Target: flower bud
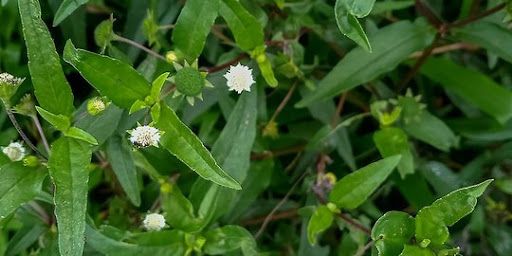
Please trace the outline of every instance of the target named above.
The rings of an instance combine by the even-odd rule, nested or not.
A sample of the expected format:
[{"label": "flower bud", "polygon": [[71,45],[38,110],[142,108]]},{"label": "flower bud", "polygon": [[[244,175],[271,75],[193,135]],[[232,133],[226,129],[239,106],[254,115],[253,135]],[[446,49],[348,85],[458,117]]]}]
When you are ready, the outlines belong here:
[{"label": "flower bud", "polygon": [[102,98],[98,97],[94,97],[87,102],[87,111],[90,115],[95,116],[101,113],[105,110],[108,105]]},{"label": "flower bud", "polygon": [[10,99],[16,92],[19,86],[23,83],[24,79],[15,77],[12,75],[8,73],[1,73],[0,76],[0,99],[5,103],[3,104],[9,105],[10,103]]},{"label": "flower bud", "polygon": [[34,100],[30,94],[27,94],[21,98],[19,103],[13,108],[15,112],[22,115],[29,116],[33,117],[36,116],[36,112]]},{"label": "flower bud", "polygon": [[28,155],[30,156],[26,156],[23,160],[23,165],[29,167],[35,167],[39,166],[40,162],[39,160],[36,156]]},{"label": "flower bud", "polygon": [[25,156],[26,154],[26,150],[23,145],[19,142],[12,142],[6,147],[2,147],[2,152],[12,161],[18,161],[22,160]]},{"label": "flower bud", "polygon": [[165,219],[163,215],[156,213],[150,213],[152,214],[147,214],[144,220],[143,219],[143,224],[144,228],[148,231],[159,231],[165,227]]}]

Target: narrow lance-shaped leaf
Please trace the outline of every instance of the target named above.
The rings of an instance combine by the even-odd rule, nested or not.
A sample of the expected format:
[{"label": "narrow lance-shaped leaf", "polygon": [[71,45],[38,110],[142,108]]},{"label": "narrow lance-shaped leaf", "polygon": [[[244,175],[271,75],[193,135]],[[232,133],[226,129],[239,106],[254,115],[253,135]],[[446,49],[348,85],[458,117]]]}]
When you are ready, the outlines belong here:
[{"label": "narrow lance-shaped leaf", "polygon": [[422,25],[417,25],[406,21],[402,21],[393,24],[381,29],[370,38],[373,43],[373,52],[369,53],[359,48],[354,49],[345,56],[319,84],[317,89],[298,103],[296,107],[303,107],[320,100],[334,97],[340,93],[347,91],[357,86],[372,80],[383,74],[392,70],[400,63],[408,58],[411,53],[424,48],[430,44],[434,37],[434,33],[429,27]]},{"label": "narrow lance-shaped leaf", "polygon": [[91,147],[87,144],[75,139],[62,137],[53,143],[51,151],[51,156],[48,162],[49,172],[55,186],[54,198],[55,208],[55,215],[57,220],[58,232],[59,250],[61,255],[81,255],[84,247],[84,238],[87,204],[88,180],[89,176],[88,167],[90,163],[92,153]]},{"label": "narrow lance-shaped leaf", "polygon": [[70,116],[74,109],[71,89],[64,75],[60,62],[60,58],[56,51],[55,46],[48,30],[41,18],[41,10],[38,0],[19,0],[18,2],[28,56],[28,63],[36,98],[41,107],[54,114],[61,114],[65,116]]},{"label": "narrow lance-shaped leaf", "polygon": [[208,34],[218,15],[219,3],[220,0],[210,0],[206,1],[200,0],[187,0],[179,16],[173,31],[172,39],[178,49],[184,53],[187,61],[191,63],[198,58],[202,51]]},{"label": "narrow lance-shaped leaf", "polygon": [[344,177],[335,184],[329,195],[329,200],[334,203],[340,208],[350,209],[354,209],[366,201],[369,196],[379,187],[382,182],[384,182],[398,164],[401,158],[401,155],[395,155],[370,164]]},{"label": "narrow lance-shaped leaf", "polygon": [[119,135],[113,135],[107,142],[107,152],[109,161],[116,176],[123,189],[130,200],[135,206],[140,206],[140,197],[139,186],[137,178],[137,171],[135,167],[134,160],[132,154],[132,147],[128,143],[126,139]]},{"label": "narrow lance-shaped leaf", "polygon": [[175,112],[164,103],[162,105],[159,121],[156,121],[156,125],[163,133],[160,143],[170,152],[203,178],[211,181],[225,187],[236,189],[241,189],[239,183],[221,169],[212,156],[204,146],[197,136],[179,119]]},{"label": "narrow lance-shaped leaf", "polygon": [[64,52],[64,60],[73,66],[100,94],[109,98],[113,103],[122,108],[129,109],[136,100],[144,100],[150,93],[150,87],[149,83],[145,78],[129,65],[116,59],[94,53],[84,50],[75,48],[71,41],[67,41]]},{"label": "narrow lance-shaped leaf", "polygon": [[421,72],[434,81],[440,83],[443,87],[459,96],[468,102],[474,105],[503,124],[509,120],[512,116],[512,92],[501,86],[485,75],[479,72],[461,66],[448,59],[442,58],[430,58],[422,67]]},{"label": "narrow lance-shaped leaf", "polygon": [[247,51],[251,50],[260,45],[264,45],[264,40],[263,29],[261,25],[255,17],[245,9],[241,2],[234,0],[220,0],[220,15],[224,18],[233,34],[236,42],[240,49]]},{"label": "narrow lance-shaped leaf", "polygon": [[416,217],[416,223],[415,234],[417,241],[427,240],[436,245],[442,245],[448,240],[449,234],[447,226],[451,226],[465,216],[472,212],[477,203],[477,198],[482,195],[485,190],[492,180],[488,180],[479,184],[471,186],[454,191],[443,197],[435,201],[432,205],[425,207],[419,211]]},{"label": "narrow lance-shaped leaf", "polygon": [[54,27],[57,26],[78,8],[82,5],[87,3],[90,0],[64,0],[59,7],[54,17],[53,24]]},{"label": "narrow lance-shaped leaf", "polygon": [[471,24],[455,31],[455,35],[454,36],[467,42],[477,44],[494,53],[508,62],[512,63],[512,47],[510,47],[510,42],[512,42],[512,34],[509,29],[508,29],[502,25],[490,22],[482,21],[475,23]]},{"label": "narrow lance-shaped leaf", "polygon": [[338,0],[344,4],[351,14],[359,18],[362,18],[367,16],[372,10],[375,3],[375,0]]},{"label": "narrow lance-shaped leaf", "polygon": [[41,189],[42,183],[46,176],[46,172],[42,170],[37,170],[33,168],[26,167],[20,162],[11,162],[5,155],[1,154],[0,157],[0,176],[2,177],[0,180],[0,221],[5,218],[23,204],[33,199]]}]

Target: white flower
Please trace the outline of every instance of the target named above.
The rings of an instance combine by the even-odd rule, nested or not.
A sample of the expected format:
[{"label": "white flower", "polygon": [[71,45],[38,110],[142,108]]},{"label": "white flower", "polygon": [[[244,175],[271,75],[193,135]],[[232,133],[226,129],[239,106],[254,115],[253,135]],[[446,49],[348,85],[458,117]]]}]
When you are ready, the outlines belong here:
[{"label": "white flower", "polygon": [[239,95],[243,91],[250,91],[251,85],[255,82],[252,76],[252,70],[245,66],[239,63],[235,66],[230,66],[230,68],[224,76],[227,80],[227,85],[230,91],[235,90]]},{"label": "white flower", "polygon": [[152,146],[158,147],[158,144],[161,136],[161,132],[156,128],[149,126],[138,126],[138,127],[134,129],[129,132],[131,135],[130,140],[135,146],[143,148],[147,147]]},{"label": "white flower", "polygon": [[0,84],[3,85],[16,86],[20,85],[23,81],[25,79],[18,78],[8,73],[1,73],[0,76]]},{"label": "white flower", "polygon": [[165,219],[163,215],[156,213],[150,213],[152,214],[147,214],[144,220],[143,221],[143,225],[146,230],[151,231],[159,231],[163,228],[165,227]]},{"label": "white flower", "polygon": [[18,161],[22,160],[25,156],[26,155],[26,151],[22,144],[18,142],[12,142],[6,147],[2,147],[2,152],[12,160],[10,161]]}]

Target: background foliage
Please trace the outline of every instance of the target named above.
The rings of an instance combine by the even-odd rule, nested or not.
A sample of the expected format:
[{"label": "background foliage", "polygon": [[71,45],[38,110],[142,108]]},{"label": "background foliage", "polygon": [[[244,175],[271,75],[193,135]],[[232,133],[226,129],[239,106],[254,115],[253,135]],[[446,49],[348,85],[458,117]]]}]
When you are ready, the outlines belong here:
[{"label": "background foliage", "polygon": [[[398,255],[512,255],[511,201],[512,75],[512,3],[507,0],[415,0],[148,0],[2,0],[0,10],[0,71],[27,78],[12,97],[2,96],[4,109],[0,115],[0,146],[23,138],[26,148],[34,144],[29,156],[17,163],[0,154],[0,254],[5,255]],[[240,62],[252,68],[255,84],[240,95],[229,91],[223,76],[229,67]],[[163,132],[159,147],[137,148],[130,144],[127,132],[139,124],[150,124]],[[146,231],[142,223],[147,213],[163,213],[167,226],[161,231]],[[197,75],[195,81],[177,78],[182,69]],[[90,104],[92,99],[106,104],[104,111]],[[24,94],[34,95],[36,108]]]}]

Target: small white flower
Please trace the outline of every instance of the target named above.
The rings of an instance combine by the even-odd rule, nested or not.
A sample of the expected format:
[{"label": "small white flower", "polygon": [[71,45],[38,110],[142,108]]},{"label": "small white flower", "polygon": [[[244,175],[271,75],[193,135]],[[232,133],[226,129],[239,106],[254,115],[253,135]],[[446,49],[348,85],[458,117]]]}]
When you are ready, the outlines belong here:
[{"label": "small white flower", "polygon": [[163,215],[156,213],[150,213],[152,214],[147,214],[144,220],[143,221],[143,225],[146,230],[151,231],[159,231],[163,228],[165,227],[165,219]]},{"label": "small white flower", "polygon": [[10,161],[18,161],[22,160],[25,156],[26,155],[26,151],[22,144],[18,142],[12,142],[6,147],[2,147],[2,152],[12,160]]},{"label": "small white flower", "polygon": [[227,80],[227,85],[230,91],[235,90],[239,95],[243,91],[250,91],[251,85],[255,82],[252,76],[252,70],[245,66],[239,63],[235,66],[230,66],[230,68],[224,76]]},{"label": "small white flower", "polygon": [[147,147],[152,146],[158,147],[158,144],[161,136],[161,132],[156,128],[149,126],[145,125],[147,126],[139,126],[136,128],[130,131],[131,135],[130,140],[135,146],[143,148]]},{"label": "small white flower", "polygon": [[15,77],[12,75],[8,73],[1,73],[0,76],[0,83],[1,85],[16,86],[20,85],[23,81],[25,79]]}]

